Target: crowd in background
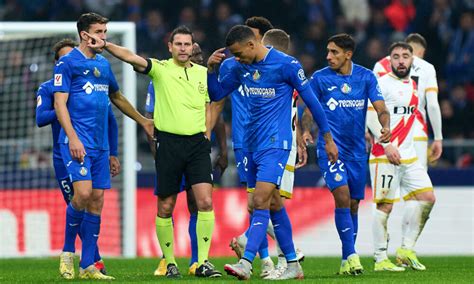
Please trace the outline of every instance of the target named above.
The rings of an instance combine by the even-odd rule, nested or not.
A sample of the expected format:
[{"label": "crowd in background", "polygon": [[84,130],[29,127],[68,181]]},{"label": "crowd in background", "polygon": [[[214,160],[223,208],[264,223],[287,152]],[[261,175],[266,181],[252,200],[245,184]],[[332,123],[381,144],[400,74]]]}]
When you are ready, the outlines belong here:
[{"label": "crowd in background", "polygon": [[[354,61],[359,64],[371,69],[378,60],[386,55],[388,46],[394,41],[403,40],[408,33],[417,32],[426,38],[428,47],[425,59],[434,65],[437,71],[439,87],[439,99],[443,121],[443,134],[446,139],[474,139],[474,54],[474,1],[470,0],[257,0],[218,1],[214,0],[65,0],[59,1],[47,0],[0,0],[0,21],[75,21],[82,13],[93,11],[108,17],[112,21],[131,21],[136,24],[137,40],[137,51],[145,57],[168,58],[167,42],[170,31],[178,25],[186,25],[193,30],[195,38],[207,56],[215,49],[223,46],[226,33],[232,26],[243,23],[247,17],[258,15],[266,17],[277,27],[286,30],[292,37],[292,54],[300,60],[308,76],[326,65],[326,39],[336,33],[345,32],[353,35],[357,43]],[[143,104],[146,91],[146,81],[139,85],[139,103]]]}]

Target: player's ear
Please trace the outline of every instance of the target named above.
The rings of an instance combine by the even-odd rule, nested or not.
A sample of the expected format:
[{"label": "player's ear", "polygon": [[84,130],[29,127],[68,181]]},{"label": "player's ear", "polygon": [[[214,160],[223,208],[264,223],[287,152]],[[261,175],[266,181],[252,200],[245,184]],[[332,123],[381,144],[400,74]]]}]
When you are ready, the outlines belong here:
[{"label": "player's ear", "polygon": [[172,42],[168,42],[168,47],[170,54],[172,51]]},{"label": "player's ear", "polygon": [[253,49],[255,46],[255,42],[254,41],[250,39],[251,40],[248,40],[246,45],[250,48]]}]

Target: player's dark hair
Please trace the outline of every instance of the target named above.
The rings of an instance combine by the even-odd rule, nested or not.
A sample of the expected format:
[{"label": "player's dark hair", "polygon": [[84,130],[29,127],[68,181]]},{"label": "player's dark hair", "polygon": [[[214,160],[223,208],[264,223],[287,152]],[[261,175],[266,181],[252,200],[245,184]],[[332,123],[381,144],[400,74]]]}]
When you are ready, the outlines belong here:
[{"label": "player's dark hair", "polygon": [[225,40],[226,46],[230,46],[237,42],[241,42],[252,39],[256,39],[255,35],[249,27],[244,25],[237,25],[233,27],[232,27],[230,31],[228,33]]},{"label": "player's dark hair", "polygon": [[399,41],[391,44],[389,48],[389,54],[391,54],[391,53],[395,48],[399,48],[406,49],[410,51],[410,53],[413,53],[413,48],[406,42]]},{"label": "player's dark hair", "polygon": [[427,43],[424,37],[418,33],[411,33],[405,38],[405,42],[408,43],[416,43],[420,45],[425,49],[427,49]]},{"label": "player's dark hair", "polygon": [[109,21],[109,19],[100,15],[96,13],[86,13],[81,15],[77,21],[77,30],[80,35],[81,30],[82,31],[86,31],[87,32],[92,24],[98,24],[96,23],[103,24],[107,24]]},{"label": "player's dark hair", "polygon": [[182,25],[174,29],[171,33],[169,38],[169,42],[172,43],[174,40],[175,35],[179,34],[190,35],[193,43],[194,43],[194,39],[192,31],[186,26],[184,25]]},{"label": "player's dark hair", "polygon": [[280,29],[271,29],[264,34],[262,41],[265,45],[270,45],[274,47],[276,49],[285,53],[287,53],[289,49],[290,45],[290,36],[284,31]]},{"label": "player's dark hair", "polygon": [[251,28],[259,29],[259,33],[262,38],[264,34],[268,31],[274,28],[270,21],[264,17],[258,16],[254,16],[249,18],[245,20],[245,25]]},{"label": "player's dark hair", "polygon": [[53,46],[52,50],[54,54],[54,58],[56,62],[59,58],[59,52],[62,48],[67,47],[75,48],[78,44],[77,42],[69,38],[66,38],[59,41]]},{"label": "player's dark hair", "polygon": [[332,42],[337,46],[341,48],[345,51],[350,51],[354,52],[356,47],[355,41],[354,40],[350,35],[345,33],[341,33],[330,37],[327,42],[328,44]]}]

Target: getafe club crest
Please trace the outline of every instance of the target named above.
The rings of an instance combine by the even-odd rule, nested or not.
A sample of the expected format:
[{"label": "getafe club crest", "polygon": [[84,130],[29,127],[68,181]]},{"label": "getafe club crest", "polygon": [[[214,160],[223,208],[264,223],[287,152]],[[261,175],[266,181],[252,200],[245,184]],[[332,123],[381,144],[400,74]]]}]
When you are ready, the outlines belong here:
[{"label": "getafe club crest", "polygon": [[261,76],[259,72],[257,71],[259,70],[255,70],[255,71],[252,77],[254,81],[258,81],[259,80]]},{"label": "getafe club crest", "polygon": [[95,67],[94,68],[94,72],[93,72],[95,77],[97,77],[97,78],[101,76],[101,74],[99,70]]},{"label": "getafe club crest", "polygon": [[341,86],[341,92],[344,92],[342,93],[347,94],[351,92],[351,86],[349,84],[345,83]]},{"label": "getafe club crest", "polygon": [[342,180],[342,176],[338,173],[337,172],[334,178],[334,179],[336,182],[340,182]]},{"label": "getafe club crest", "polygon": [[80,171],[79,172],[81,176],[86,176],[87,174],[87,169],[85,167],[81,167]]}]

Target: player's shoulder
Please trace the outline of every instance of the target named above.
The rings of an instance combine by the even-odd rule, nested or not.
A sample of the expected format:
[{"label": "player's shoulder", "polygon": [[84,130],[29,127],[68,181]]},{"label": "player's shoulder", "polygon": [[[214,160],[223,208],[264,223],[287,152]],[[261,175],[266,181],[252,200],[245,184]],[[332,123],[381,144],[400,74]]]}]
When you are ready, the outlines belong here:
[{"label": "player's shoulder", "polygon": [[270,60],[278,62],[284,65],[293,65],[300,64],[298,60],[294,57],[278,50],[274,48],[271,48],[268,55],[266,56],[268,56]]},{"label": "player's shoulder", "polygon": [[376,64],[384,65],[388,63],[390,63],[390,55],[388,55],[384,57],[377,61]]},{"label": "player's shoulder", "polygon": [[317,70],[312,74],[312,78],[315,79],[332,76],[335,75],[334,71],[328,66],[321,69]]},{"label": "player's shoulder", "polygon": [[414,68],[419,68],[421,72],[426,71],[430,71],[435,70],[434,65],[430,63],[424,59],[416,56],[413,56],[413,63]]},{"label": "player's shoulder", "polygon": [[40,84],[40,85],[38,88],[37,93],[38,95],[43,94],[41,95],[48,94],[52,94],[53,86],[53,79],[50,79]]},{"label": "player's shoulder", "polygon": [[394,73],[387,73],[386,76],[379,77],[378,80],[377,78],[379,84],[381,87],[385,87],[391,85],[396,84],[401,81],[395,77],[396,76],[392,74]]},{"label": "player's shoulder", "polygon": [[365,78],[371,78],[375,76],[372,70],[369,69],[365,67],[355,63],[353,63],[353,67],[352,74],[357,76],[361,76]]},{"label": "player's shoulder", "polygon": [[97,61],[102,63],[109,64],[109,62],[107,58],[100,54],[96,54],[96,59]]},{"label": "player's shoulder", "polygon": [[171,58],[169,59],[161,60],[154,58],[149,58],[152,64],[155,65],[167,68],[168,67],[170,67],[173,63]]}]

